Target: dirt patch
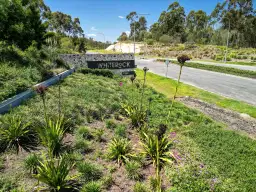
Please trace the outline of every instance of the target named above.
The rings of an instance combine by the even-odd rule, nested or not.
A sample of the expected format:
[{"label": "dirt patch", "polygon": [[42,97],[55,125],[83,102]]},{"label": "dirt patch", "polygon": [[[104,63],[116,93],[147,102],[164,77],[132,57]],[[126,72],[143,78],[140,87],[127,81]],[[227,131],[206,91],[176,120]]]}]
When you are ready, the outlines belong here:
[{"label": "dirt patch", "polygon": [[179,98],[179,102],[180,101],[189,107],[194,108],[200,111],[209,116],[213,119],[217,121],[221,122],[225,124],[231,129],[240,131],[245,132],[251,136],[252,138],[256,138],[256,119],[253,118],[246,114],[242,114],[226,109],[215,106],[217,105],[207,103],[197,99],[195,99],[191,97],[182,97],[184,98]]}]

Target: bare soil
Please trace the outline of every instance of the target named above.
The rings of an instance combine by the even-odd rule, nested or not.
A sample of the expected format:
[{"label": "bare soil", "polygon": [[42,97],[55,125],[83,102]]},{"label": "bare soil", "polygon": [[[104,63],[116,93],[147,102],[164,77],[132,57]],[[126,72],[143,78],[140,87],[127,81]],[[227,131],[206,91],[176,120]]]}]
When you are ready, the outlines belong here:
[{"label": "bare soil", "polygon": [[226,109],[215,106],[217,105],[207,103],[197,99],[190,97],[184,97],[178,99],[187,106],[198,110],[215,120],[223,123],[227,125],[229,129],[235,130],[247,133],[251,138],[256,138],[256,119],[251,117],[250,116],[246,114],[242,114]]}]

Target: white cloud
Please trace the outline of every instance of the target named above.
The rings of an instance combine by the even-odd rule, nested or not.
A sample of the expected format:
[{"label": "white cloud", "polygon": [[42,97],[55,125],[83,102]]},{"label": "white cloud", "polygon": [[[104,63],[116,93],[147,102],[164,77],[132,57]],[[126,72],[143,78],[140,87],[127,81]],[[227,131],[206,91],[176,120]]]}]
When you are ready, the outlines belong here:
[{"label": "white cloud", "polygon": [[117,16],[121,19],[124,19],[124,17],[122,16]]},{"label": "white cloud", "polygon": [[87,34],[87,36],[92,37],[96,37],[96,34]]},{"label": "white cloud", "polygon": [[130,35],[130,31],[125,31],[125,33],[129,36]]},{"label": "white cloud", "polygon": [[97,31],[98,30],[94,27],[91,27],[92,32],[93,31]]}]

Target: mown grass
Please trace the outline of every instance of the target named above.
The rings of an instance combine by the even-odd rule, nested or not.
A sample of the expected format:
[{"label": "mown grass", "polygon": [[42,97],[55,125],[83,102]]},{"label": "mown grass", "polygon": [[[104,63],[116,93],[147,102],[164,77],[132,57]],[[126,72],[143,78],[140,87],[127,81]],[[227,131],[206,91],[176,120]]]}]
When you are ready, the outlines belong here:
[{"label": "mown grass", "polygon": [[[155,85],[155,89],[164,93],[163,95],[151,88],[146,88],[144,96],[142,99],[145,107],[148,106],[148,99],[152,97],[150,121],[149,125],[151,129],[156,129],[160,123],[167,123],[170,131],[175,131],[177,135],[173,142],[174,148],[178,150],[181,158],[180,162],[166,167],[165,172],[167,176],[167,180],[171,185],[170,191],[190,191],[194,192],[203,191],[253,191],[256,187],[254,180],[256,176],[256,141],[252,140],[233,131],[227,130],[224,126],[213,121],[197,111],[188,108],[176,101],[171,109],[171,103],[169,98],[172,92],[166,91],[173,88],[169,83],[170,81],[174,86],[175,82],[168,79],[158,76],[148,73],[147,78],[147,85]],[[120,104],[124,102],[137,102],[141,99],[140,95],[141,89],[136,86],[138,82],[132,85],[129,79],[123,79],[115,77],[114,79],[87,74],[86,75],[77,73],[70,76],[61,84],[61,98],[62,112],[68,117],[72,118],[72,123],[74,127],[80,126],[86,119],[87,110],[93,111],[92,115],[94,119],[107,118],[107,115],[116,112],[120,112]],[[19,114],[27,121],[31,121],[33,126],[37,126],[39,122],[43,119],[42,103],[39,96],[36,97],[26,102],[25,104],[14,109],[10,113],[0,117],[0,119]],[[58,101],[58,86],[53,86],[48,90],[46,98],[47,98],[48,113],[54,115],[58,109],[56,105]],[[179,93],[196,93],[200,94],[196,88],[191,89],[189,86],[181,85]],[[138,70],[138,77],[141,78],[142,72]],[[169,118],[167,120],[167,113],[171,110]],[[15,183],[19,184],[21,181],[15,179]],[[123,81],[123,87],[118,83]],[[211,97],[214,101],[217,97]]]},{"label": "mown grass", "polygon": [[[215,104],[220,107],[222,107],[236,111],[241,113],[245,113],[250,115],[251,116],[256,118],[256,107],[248,104],[244,102],[231,99],[220,96],[203,90],[183,83],[180,83],[180,84],[177,96],[190,96],[204,101],[207,102]],[[175,91],[175,88],[177,81],[164,77],[152,73],[148,73],[147,78],[147,84],[151,86],[156,90],[166,95],[167,97],[172,98]],[[143,71],[138,69],[136,70],[138,77],[138,78],[142,79],[143,77]]]},{"label": "mown grass", "polygon": [[[185,63],[185,67],[195,68],[205,70],[211,71],[228,74],[244,77],[252,78],[256,78],[256,71],[244,70],[239,69],[230,67],[218,66],[212,65],[202,64],[191,62],[187,63]],[[166,60],[164,59],[156,59],[159,61],[163,62]],[[176,61],[172,61],[172,64],[178,64],[178,62]]]}]

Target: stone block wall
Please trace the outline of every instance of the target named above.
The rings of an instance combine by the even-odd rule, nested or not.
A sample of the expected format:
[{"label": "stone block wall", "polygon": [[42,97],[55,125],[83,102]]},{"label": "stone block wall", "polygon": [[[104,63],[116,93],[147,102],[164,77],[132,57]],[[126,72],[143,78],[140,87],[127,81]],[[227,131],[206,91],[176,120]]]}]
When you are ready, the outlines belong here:
[{"label": "stone block wall", "polygon": [[74,66],[75,67],[88,67],[87,62],[88,61],[108,61],[127,60],[134,60],[134,54],[61,54],[60,57],[61,58],[70,65]]}]

